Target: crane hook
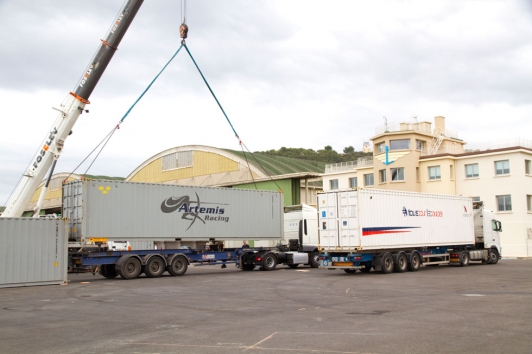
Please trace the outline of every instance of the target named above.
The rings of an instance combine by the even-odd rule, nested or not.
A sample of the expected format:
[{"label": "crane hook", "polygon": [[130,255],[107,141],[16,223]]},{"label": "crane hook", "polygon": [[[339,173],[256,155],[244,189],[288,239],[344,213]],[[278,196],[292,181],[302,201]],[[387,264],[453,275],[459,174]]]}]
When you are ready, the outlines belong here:
[{"label": "crane hook", "polygon": [[184,23],[180,26],[179,31],[180,29],[180,36],[182,39],[181,43],[184,44],[186,37],[187,39],[188,30],[188,26]]}]

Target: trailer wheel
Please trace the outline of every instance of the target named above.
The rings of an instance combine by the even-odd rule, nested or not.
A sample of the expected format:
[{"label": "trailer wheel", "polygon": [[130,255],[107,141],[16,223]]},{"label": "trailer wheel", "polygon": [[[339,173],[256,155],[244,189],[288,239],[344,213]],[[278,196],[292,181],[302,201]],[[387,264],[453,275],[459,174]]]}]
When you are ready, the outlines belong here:
[{"label": "trailer wheel", "polygon": [[313,268],[318,268],[319,266],[319,253],[315,251],[311,253],[310,256],[311,261],[310,262],[310,266]]},{"label": "trailer wheel", "polygon": [[392,272],[394,268],[394,262],[392,254],[389,253],[385,253],[382,258],[382,268],[381,272],[384,274],[388,274]]},{"label": "trailer wheel", "polygon": [[360,271],[365,273],[369,273],[370,272],[372,268],[372,264],[371,261],[368,261],[363,263],[364,267],[365,268],[361,268]]},{"label": "trailer wheel", "polygon": [[343,269],[344,272],[349,274],[353,274],[356,273],[357,270],[355,269]]},{"label": "trailer wheel", "polygon": [[188,263],[186,259],[182,256],[177,256],[172,258],[170,262],[167,266],[167,271],[173,276],[178,276],[182,275],[186,272],[188,267]]},{"label": "trailer wheel", "polygon": [[297,268],[299,264],[288,264],[289,267],[293,269]]},{"label": "trailer wheel", "polygon": [[499,260],[499,251],[498,253],[497,249],[491,249],[487,252],[489,252],[489,257],[488,264],[497,264]]},{"label": "trailer wheel", "polygon": [[142,269],[141,264],[141,262],[135,257],[129,257],[121,264],[121,268],[118,272],[120,276],[124,279],[133,279],[137,278],[140,274]]},{"label": "trailer wheel", "polygon": [[405,253],[401,252],[396,255],[394,265],[394,271],[399,273],[406,272],[408,263]]},{"label": "trailer wheel", "polygon": [[415,252],[410,256],[410,261],[407,266],[407,269],[410,271],[418,271],[421,265],[421,259],[419,253]]},{"label": "trailer wheel", "polygon": [[260,268],[260,270],[267,271],[273,270],[276,268],[277,262],[275,255],[274,255],[270,253],[270,254],[265,255],[263,258],[262,265]]},{"label": "trailer wheel", "polygon": [[104,277],[109,279],[113,279],[117,277],[118,275],[117,271],[116,273],[115,265],[113,264],[107,264],[103,265],[100,265],[99,268],[99,274],[100,274]]},{"label": "trailer wheel", "polygon": [[469,252],[467,251],[462,251],[460,254],[460,266],[464,267],[469,265],[470,259]]},{"label": "trailer wheel", "polygon": [[161,257],[157,256],[152,256],[147,262],[145,268],[145,273],[147,277],[152,278],[160,277],[165,271],[166,270],[166,266],[165,262]]}]

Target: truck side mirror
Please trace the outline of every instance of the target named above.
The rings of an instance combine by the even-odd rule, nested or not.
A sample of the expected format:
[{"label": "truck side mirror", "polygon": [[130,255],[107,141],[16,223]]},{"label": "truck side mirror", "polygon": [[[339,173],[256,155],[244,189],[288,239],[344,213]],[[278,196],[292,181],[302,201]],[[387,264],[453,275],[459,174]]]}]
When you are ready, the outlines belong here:
[{"label": "truck side mirror", "polygon": [[492,220],[492,230],[495,231],[502,232],[502,225],[500,221],[493,219]]},{"label": "truck side mirror", "polygon": [[308,235],[307,226],[307,221],[308,220],[304,219],[304,235]]}]

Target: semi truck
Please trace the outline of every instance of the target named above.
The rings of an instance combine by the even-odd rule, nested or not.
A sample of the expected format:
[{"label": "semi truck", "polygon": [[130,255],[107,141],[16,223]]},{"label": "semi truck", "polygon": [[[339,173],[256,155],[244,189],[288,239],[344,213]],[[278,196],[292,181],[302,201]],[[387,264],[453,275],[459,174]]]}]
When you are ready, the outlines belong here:
[{"label": "semi truck", "polygon": [[[189,266],[234,264],[246,272],[257,267],[262,270],[274,270],[279,263],[294,267],[303,264],[318,267],[317,239],[312,247],[307,247],[306,242],[311,240],[305,235],[309,230],[304,221],[298,222],[298,236],[287,243],[280,242],[274,247],[245,248],[241,247],[225,248],[225,241],[262,240],[283,241],[284,227],[283,193],[272,191],[127,182],[114,180],[95,180],[83,179],[63,184],[63,216],[68,221],[69,267],[70,271],[85,271],[87,267],[98,268],[100,274],[111,279],[119,275],[126,279],[136,278],[143,273],[148,277],[158,277],[166,271],[172,275],[183,275]],[[136,250],[117,250],[102,246],[114,241],[151,241],[171,241],[175,248]],[[195,247],[185,246],[193,242]]]},{"label": "semi truck", "polygon": [[436,265],[445,264],[467,266],[472,261],[479,261],[483,263],[496,264],[502,255],[500,243],[501,222],[495,219],[493,213],[484,209],[480,202],[473,205],[472,198],[468,197],[363,188],[355,189],[330,191],[319,193],[317,197],[318,206],[319,240],[319,268],[328,269],[341,269],[348,273],[376,271],[386,274],[393,272],[416,271],[423,265]]}]

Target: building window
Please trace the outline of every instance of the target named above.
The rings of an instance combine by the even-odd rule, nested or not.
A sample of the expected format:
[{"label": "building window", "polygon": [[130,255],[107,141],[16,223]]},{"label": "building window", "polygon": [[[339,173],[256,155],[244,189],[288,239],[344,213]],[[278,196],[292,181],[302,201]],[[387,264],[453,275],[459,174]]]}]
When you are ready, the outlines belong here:
[{"label": "building window", "polygon": [[162,171],[166,171],[179,168],[193,167],[193,156],[194,150],[190,150],[188,151],[181,151],[167,155],[162,157]]},{"label": "building window", "polygon": [[430,166],[432,167],[428,167],[429,179],[430,180],[437,180],[441,179],[441,175],[440,166]]},{"label": "building window", "polygon": [[497,200],[498,211],[510,211],[512,210],[511,199],[511,195],[499,195],[501,196],[496,196]]},{"label": "building window", "polygon": [[404,181],[404,168],[391,168],[390,171],[391,171],[392,181]]},{"label": "building window", "polygon": [[399,140],[390,140],[390,150],[399,150],[410,149],[410,139],[403,139]]},{"label": "building window", "polygon": [[385,183],[386,181],[386,169],[382,169],[384,170],[379,170],[379,182],[381,183]]},{"label": "building window", "polygon": [[425,151],[425,141],[420,140],[416,140],[416,150]]},{"label": "building window", "polygon": [[335,180],[330,180],[330,188],[331,190],[335,190],[338,189],[338,179],[333,179]]},{"label": "building window", "polygon": [[354,178],[349,178],[349,187],[352,188],[357,188],[358,186],[358,184],[357,177],[352,177]]},{"label": "building window", "polygon": [[530,175],[531,175],[531,171],[532,169],[531,164],[531,160],[525,160],[525,174]]},{"label": "building window", "polygon": [[508,174],[510,173],[509,164],[509,160],[505,160],[501,161],[496,161],[495,164],[495,171],[496,175],[501,175]]},{"label": "building window", "polygon": [[382,143],[375,144],[375,151],[377,154],[384,153],[385,151],[385,142],[380,142]]},{"label": "building window", "polygon": [[480,202],[481,201],[480,197],[476,196],[477,197],[472,197],[472,201],[475,202]]},{"label": "building window", "polygon": [[364,185],[367,186],[373,186],[374,184],[374,175],[372,174],[365,174],[364,177]]},{"label": "building window", "polygon": [[526,195],[527,203],[527,210],[528,212],[532,212],[532,195]]},{"label": "building window", "polygon": [[478,163],[474,163],[476,164],[469,164],[465,165],[466,178],[471,178],[478,177],[479,175]]}]

